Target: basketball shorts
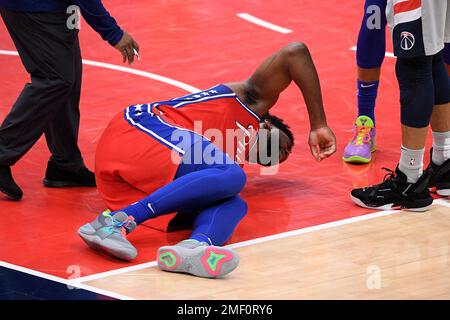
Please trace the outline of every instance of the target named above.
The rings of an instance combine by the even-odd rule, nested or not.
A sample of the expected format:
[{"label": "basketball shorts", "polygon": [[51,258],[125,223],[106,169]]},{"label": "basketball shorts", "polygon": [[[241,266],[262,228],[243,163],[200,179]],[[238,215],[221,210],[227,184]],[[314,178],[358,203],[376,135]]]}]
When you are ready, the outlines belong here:
[{"label": "basketball shorts", "polygon": [[444,43],[450,42],[450,1],[446,0],[389,0],[386,11],[388,23],[391,29],[395,55],[400,58],[412,58],[424,56],[432,56],[444,49]]}]

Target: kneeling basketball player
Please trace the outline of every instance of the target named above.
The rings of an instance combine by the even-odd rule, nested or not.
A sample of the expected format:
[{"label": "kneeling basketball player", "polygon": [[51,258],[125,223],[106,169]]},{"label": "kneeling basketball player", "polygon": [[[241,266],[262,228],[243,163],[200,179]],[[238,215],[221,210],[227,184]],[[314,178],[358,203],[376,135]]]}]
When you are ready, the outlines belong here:
[{"label": "kneeling basketball player", "polygon": [[[138,252],[125,237],[139,225],[149,219],[171,213],[178,213],[168,226],[190,225],[193,231],[190,238],[174,245],[161,247],[158,251],[158,264],[162,270],[189,273],[197,276],[213,278],[223,276],[238,267],[239,258],[236,252],[229,248],[221,247],[230,237],[240,221],[247,214],[247,205],[239,195],[246,182],[246,176],[241,166],[255,150],[255,162],[268,166],[286,161],[294,143],[294,138],[288,126],[280,119],[268,113],[277,101],[279,95],[293,81],[300,88],[307,106],[311,128],[309,142],[312,154],[319,162],[336,152],[335,136],[327,124],[323,107],[319,79],[313,62],[307,47],[300,43],[293,43],[286,46],[265,60],[250,78],[244,81],[222,84],[203,91],[171,100],[130,106],[113,118],[100,139],[96,153],[96,175],[98,189],[108,208],[93,221],[81,227],[78,233],[89,246],[124,260],[133,260]],[[261,156],[262,144],[256,141],[266,141],[265,155],[275,144],[276,152],[271,152],[269,161]]]}]

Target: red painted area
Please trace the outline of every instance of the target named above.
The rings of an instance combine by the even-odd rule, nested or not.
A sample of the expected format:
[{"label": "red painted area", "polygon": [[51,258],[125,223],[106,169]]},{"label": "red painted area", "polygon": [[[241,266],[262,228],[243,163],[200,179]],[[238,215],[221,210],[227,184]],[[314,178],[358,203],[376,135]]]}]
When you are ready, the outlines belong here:
[{"label": "red painted area", "polygon": [[[303,0],[270,1],[256,0],[232,1],[221,0],[165,1],[134,1],[104,0],[105,4],[122,27],[134,35],[141,47],[141,59],[133,68],[163,75],[200,88],[248,77],[263,59],[289,42],[302,40],[310,48],[320,76],[329,124],[336,133],[339,149],[335,157],[317,164],[310,154],[307,142],[309,127],[305,106],[299,90],[293,85],[283,94],[273,112],[288,121],[296,136],[296,145],[290,160],[281,166],[278,175],[261,176],[258,167],[247,167],[248,183],[243,195],[250,205],[249,214],[239,226],[231,241],[236,242],[361,215],[369,212],[351,204],[348,192],[354,187],[377,182],[383,177],[382,166],[394,167],[398,160],[400,147],[399,98],[394,72],[394,59],[387,58],[383,70],[377,109],[378,147],[373,163],[366,166],[347,165],[341,159],[343,148],[352,135],[352,126],[356,113],[356,82],[355,53],[348,49],[355,45],[363,9],[361,2],[347,0],[331,5],[329,1]],[[189,233],[179,232],[168,234],[163,231],[169,217],[161,217],[137,229],[129,238],[139,250],[138,258],[132,263],[121,262],[92,251],[78,238],[76,231],[81,225],[93,219],[104,207],[96,189],[48,189],[43,187],[42,180],[49,155],[45,142],[41,140],[13,169],[16,180],[23,187],[25,195],[22,202],[11,202],[0,196],[1,221],[0,228],[0,260],[63,277],[71,276],[66,271],[71,264],[80,266],[82,276],[155,260],[157,247],[183,239]],[[85,65],[81,106],[80,144],[87,165],[93,169],[95,147],[101,132],[113,115],[128,105],[172,98],[186,93],[181,89],[146,78]],[[18,57],[0,55],[0,119],[4,118],[28,77]],[[121,65],[121,55],[106,44],[86,24],[82,22],[81,41],[83,58]],[[294,31],[290,34],[282,34],[252,24],[237,17],[242,11]],[[4,27],[0,23],[0,50],[16,50]]]}]

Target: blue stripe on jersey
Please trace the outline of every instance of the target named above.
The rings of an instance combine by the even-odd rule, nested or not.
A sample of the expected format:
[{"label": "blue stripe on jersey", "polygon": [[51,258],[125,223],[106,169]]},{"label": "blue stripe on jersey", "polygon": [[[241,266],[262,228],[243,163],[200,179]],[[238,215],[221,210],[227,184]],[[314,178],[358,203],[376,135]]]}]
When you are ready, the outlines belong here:
[{"label": "blue stripe on jersey", "polygon": [[159,102],[155,104],[155,106],[164,104],[165,105],[169,105],[178,108],[194,103],[209,101],[221,98],[232,97],[247,111],[259,121],[260,121],[260,117],[257,114],[244,104],[230,88],[222,84],[220,84],[209,89],[195,93],[186,95],[172,100],[168,103],[169,102]]},{"label": "blue stripe on jersey", "polygon": [[220,84],[209,89],[190,94],[167,101],[162,101],[154,103],[154,106],[162,105],[166,105],[171,106],[175,108],[180,108],[186,105],[201,102],[214,100],[222,98],[226,98],[228,97],[233,98],[237,95],[228,87],[224,85]]},{"label": "blue stripe on jersey", "polygon": [[234,92],[228,87],[222,84],[217,85],[205,90],[193,93],[188,94],[183,96],[172,99],[171,101],[177,101],[194,100],[207,96],[214,97],[212,96],[227,94],[234,94]]},{"label": "blue stripe on jersey", "polygon": [[128,107],[124,112],[125,120],[133,126],[147,134],[161,143],[183,155],[185,154],[185,151],[170,141],[173,133],[176,130],[180,130],[180,128],[170,126],[157,119],[160,117],[154,116],[150,108],[150,116],[144,117],[140,117],[143,113],[141,110],[142,105],[137,105]]},{"label": "blue stripe on jersey", "polygon": [[167,123],[163,119],[153,112],[153,108],[163,104],[175,108],[180,108],[186,105],[225,98],[234,98],[242,107],[259,121],[259,116],[246,106],[236,95],[230,88],[224,85],[218,85],[209,89],[177,98],[171,100],[145,104],[137,104],[126,108],[124,114],[125,120],[133,126],[172,149],[183,155],[185,154],[184,148],[177,145],[178,141],[172,141],[173,132],[177,130],[181,130],[192,133],[207,140],[205,137],[185,128],[178,127],[174,125]]},{"label": "blue stripe on jersey", "polygon": [[[204,139],[204,140],[211,141],[209,139],[191,130],[167,123],[159,116],[153,113],[153,109],[154,105],[149,104],[141,105],[138,104],[127,108],[124,113],[125,120],[132,125],[171,149],[177,151],[180,155],[184,155],[193,142]],[[187,133],[189,138],[184,133],[180,134],[180,131]],[[178,131],[175,135],[175,131]]]}]

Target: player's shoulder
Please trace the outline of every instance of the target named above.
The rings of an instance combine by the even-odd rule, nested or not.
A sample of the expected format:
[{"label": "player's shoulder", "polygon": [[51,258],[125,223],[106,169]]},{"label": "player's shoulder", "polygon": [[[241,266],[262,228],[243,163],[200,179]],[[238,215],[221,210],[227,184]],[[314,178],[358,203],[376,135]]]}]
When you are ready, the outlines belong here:
[{"label": "player's shoulder", "polygon": [[227,86],[223,84],[219,84],[214,86],[207,89],[198,91],[172,99],[171,101],[188,101],[203,100],[207,100],[212,98],[232,96],[235,94],[233,90]]}]

